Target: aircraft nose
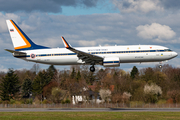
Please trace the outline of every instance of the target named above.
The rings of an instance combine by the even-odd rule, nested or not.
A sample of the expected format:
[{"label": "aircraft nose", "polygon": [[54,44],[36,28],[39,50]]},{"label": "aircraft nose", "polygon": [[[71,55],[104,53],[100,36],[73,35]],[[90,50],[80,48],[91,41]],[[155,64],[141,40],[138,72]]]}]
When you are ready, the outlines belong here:
[{"label": "aircraft nose", "polygon": [[174,52],[173,51],[173,55],[174,57],[178,56],[178,53]]}]

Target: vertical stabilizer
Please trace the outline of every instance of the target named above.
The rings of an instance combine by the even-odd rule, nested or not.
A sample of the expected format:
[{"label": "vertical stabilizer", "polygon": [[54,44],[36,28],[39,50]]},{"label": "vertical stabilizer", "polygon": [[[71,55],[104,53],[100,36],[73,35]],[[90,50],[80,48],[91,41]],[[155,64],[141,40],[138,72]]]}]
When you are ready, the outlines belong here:
[{"label": "vertical stabilizer", "polygon": [[38,49],[49,48],[47,47],[37,45],[31,41],[29,37],[19,28],[13,20],[6,20],[9,32],[13,43],[14,49],[18,51],[19,50],[27,50]]}]

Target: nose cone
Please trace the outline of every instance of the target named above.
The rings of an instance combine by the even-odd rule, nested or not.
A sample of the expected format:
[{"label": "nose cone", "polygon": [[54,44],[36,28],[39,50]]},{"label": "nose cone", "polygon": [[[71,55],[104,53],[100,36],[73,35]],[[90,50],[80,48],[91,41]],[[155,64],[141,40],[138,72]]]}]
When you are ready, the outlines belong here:
[{"label": "nose cone", "polygon": [[178,55],[178,53],[174,52],[173,52],[172,56],[175,57],[179,56]]}]

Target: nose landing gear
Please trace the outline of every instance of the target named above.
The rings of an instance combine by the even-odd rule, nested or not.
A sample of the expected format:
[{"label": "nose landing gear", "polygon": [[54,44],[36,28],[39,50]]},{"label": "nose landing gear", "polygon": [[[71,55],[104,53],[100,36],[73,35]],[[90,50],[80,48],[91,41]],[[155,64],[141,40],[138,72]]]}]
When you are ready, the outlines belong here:
[{"label": "nose landing gear", "polygon": [[159,65],[159,68],[162,68],[162,65]]},{"label": "nose landing gear", "polygon": [[161,70],[162,66],[162,62],[163,64],[162,60],[160,63],[159,61],[159,67]]}]

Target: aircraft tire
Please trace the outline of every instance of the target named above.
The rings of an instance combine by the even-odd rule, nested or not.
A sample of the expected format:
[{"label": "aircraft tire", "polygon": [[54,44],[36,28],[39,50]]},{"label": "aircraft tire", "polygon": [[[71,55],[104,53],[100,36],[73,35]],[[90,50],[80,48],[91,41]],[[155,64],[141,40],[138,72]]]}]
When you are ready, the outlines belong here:
[{"label": "aircraft tire", "polygon": [[162,68],[162,65],[159,65],[159,68]]},{"label": "aircraft tire", "polygon": [[90,69],[91,72],[94,72],[95,70],[94,66],[91,66]]}]

